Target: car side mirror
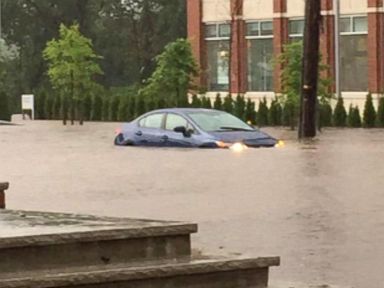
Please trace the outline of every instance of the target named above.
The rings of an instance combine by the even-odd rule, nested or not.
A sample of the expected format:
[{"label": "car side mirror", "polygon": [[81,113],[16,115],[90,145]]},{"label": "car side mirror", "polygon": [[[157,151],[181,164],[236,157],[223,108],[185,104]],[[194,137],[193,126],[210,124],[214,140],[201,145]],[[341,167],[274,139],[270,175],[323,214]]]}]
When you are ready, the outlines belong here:
[{"label": "car side mirror", "polygon": [[187,130],[186,127],[182,126],[178,126],[174,128],[174,131],[178,133],[182,133],[184,136],[185,137],[190,137],[191,135],[190,131]]}]

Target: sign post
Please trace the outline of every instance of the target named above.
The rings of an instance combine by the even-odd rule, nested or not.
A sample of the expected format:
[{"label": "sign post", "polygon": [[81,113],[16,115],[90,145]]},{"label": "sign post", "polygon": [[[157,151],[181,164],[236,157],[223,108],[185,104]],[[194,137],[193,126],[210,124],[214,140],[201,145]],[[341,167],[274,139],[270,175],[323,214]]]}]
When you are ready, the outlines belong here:
[{"label": "sign post", "polygon": [[32,94],[25,94],[23,95],[22,96],[22,108],[23,120],[24,118],[24,110],[31,110],[31,119],[33,120],[35,119],[34,102],[34,95]]}]

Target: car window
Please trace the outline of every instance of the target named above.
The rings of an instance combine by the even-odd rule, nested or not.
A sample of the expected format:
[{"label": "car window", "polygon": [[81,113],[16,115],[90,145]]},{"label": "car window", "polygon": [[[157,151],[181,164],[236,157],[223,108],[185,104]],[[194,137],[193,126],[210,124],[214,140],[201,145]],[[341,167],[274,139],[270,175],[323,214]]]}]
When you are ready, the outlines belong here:
[{"label": "car window", "polygon": [[144,118],[139,121],[139,125],[142,127],[149,128],[161,128],[162,126],[162,122],[164,114],[162,113],[156,113],[158,114],[153,114],[148,116]]},{"label": "car window", "polygon": [[187,120],[181,116],[176,114],[170,114],[167,114],[166,123],[165,128],[166,126],[166,130],[172,130],[176,127],[180,126],[187,127]]}]

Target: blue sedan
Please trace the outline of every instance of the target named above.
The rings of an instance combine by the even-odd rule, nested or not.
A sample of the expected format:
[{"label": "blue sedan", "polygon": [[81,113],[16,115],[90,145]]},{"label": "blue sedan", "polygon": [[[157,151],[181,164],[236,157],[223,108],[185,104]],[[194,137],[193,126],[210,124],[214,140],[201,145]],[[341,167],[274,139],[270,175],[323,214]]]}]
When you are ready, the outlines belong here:
[{"label": "blue sedan", "polygon": [[265,133],[254,128],[231,114],[221,111],[209,109],[183,108],[173,108],[171,109],[163,109],[151,111],[124,125],[118,130],[114,141],[115,145],[165,146],[172,147],[189,147],[212,148],[251,147],[274,147],[279,145],[279,141]]}]

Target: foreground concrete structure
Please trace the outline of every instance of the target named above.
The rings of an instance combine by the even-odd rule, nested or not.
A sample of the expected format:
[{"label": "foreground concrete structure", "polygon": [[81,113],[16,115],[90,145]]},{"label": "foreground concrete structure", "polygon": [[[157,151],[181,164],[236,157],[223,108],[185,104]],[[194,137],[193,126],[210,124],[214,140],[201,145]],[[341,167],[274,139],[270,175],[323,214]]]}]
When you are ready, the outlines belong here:
[{"label": "foreground concrete structure", "polygon": [[0,288],[26,287],[30,288],[55,287],[110,288],[133,287],[137,288],[164,287],[180,287],[223,288],[227,287],[250,288],[258,288],[267,287],[269,267],[279,265],[279,257],[255,258],[218,258],[198,256],[192,256],[190,234],[197,232],[197,224],[175,222],[129,219],[100,217],[66,214],[0,210]]}]

